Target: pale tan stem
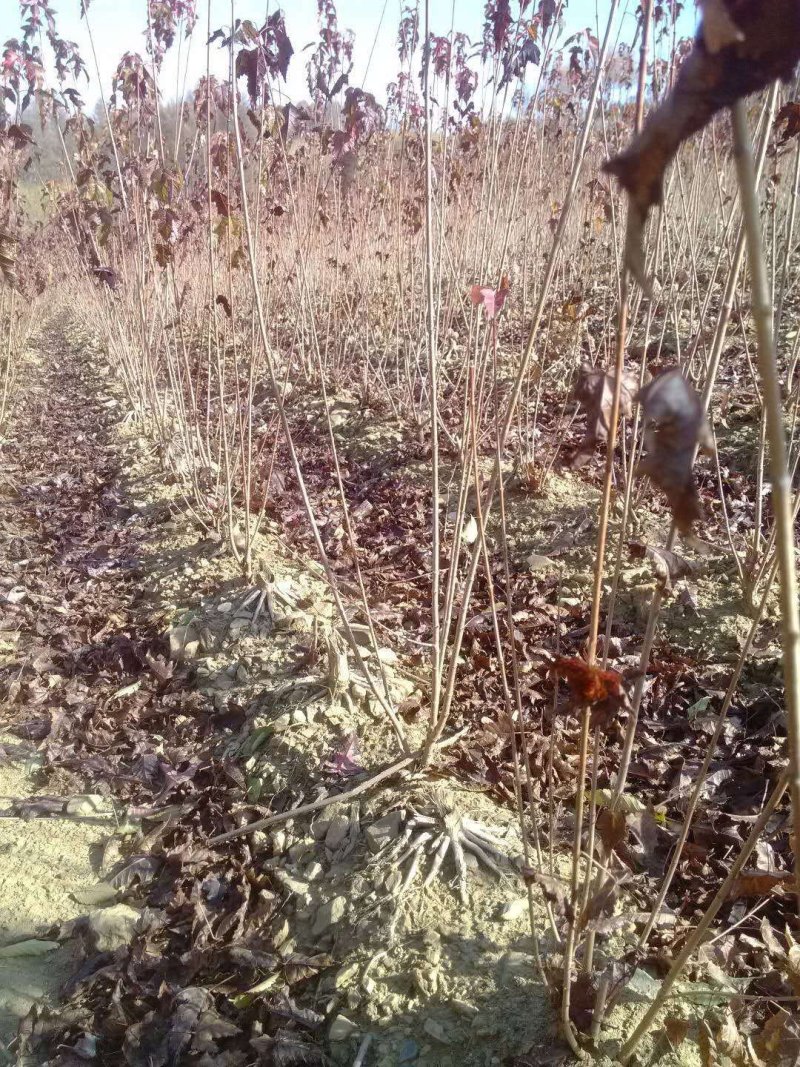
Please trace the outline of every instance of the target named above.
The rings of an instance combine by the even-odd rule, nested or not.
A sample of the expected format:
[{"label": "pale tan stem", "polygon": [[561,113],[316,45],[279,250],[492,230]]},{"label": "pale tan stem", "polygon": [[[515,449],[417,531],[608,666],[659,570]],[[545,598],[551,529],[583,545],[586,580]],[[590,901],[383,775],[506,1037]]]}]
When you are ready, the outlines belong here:
[{"label": "pale tan stem", "polygon": [[756,846],[760,837],[789,783],[789,773],[784,772],[767,801],[726,878],[703,916],[688,938],[682,950],[662,983],[658,993],[633,1033],[621,1050],[619,1059],[624,1065],[629,1061],[635,1049],[669,996],[673,986],[687,963],[701,943],[718,912],[729,896],[734,883]]},{"label": "pale tan stem", "polygon": [[[758,365],[761,381],[769,447],[769,463],[772,486],[772,499],[780,580],[784,683],[789,746],[789,765],[795,838],[800,841],[800,626],[791,482],[783,421],[783,406],[773,331],[773,308],[767,280],[754,164],[744,101],[737,101],[732,110],[734,150],[746,236],[752,295],[752,309],[758,344]],[[800,899],[800,864],[795,864],[796,888]]]}]

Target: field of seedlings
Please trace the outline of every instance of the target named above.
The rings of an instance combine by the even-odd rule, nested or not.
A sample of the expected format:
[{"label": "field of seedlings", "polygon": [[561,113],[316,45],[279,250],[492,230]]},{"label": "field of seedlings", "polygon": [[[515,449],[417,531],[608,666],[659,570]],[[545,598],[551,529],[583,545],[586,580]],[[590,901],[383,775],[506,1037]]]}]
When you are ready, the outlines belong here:
[{"label": "field of seedlings", "polygon": [[[358,82],[356,41],[333,0],[315,0],[312,17],[240,0],[143,0],[136,40],[99,31],[101,0],[8,0],[0,23],[0,321],[0,1065],[195,1067],[535,1067],[560,1064],[786,1067],[800,1063],[800,630],[797,577],[800,440],[800,1],[629,0],[406,0],[374,7],[375,33],[396,22],[396,67]],[[61,26],[71,5],[90,48],[79,47]],[[459,30],[459,6],[483,23],[480,37]],[[100,71],[110,48],[117,64],[109,92]],[[307,75],[306,97],[289,94],[295,69]]]}]

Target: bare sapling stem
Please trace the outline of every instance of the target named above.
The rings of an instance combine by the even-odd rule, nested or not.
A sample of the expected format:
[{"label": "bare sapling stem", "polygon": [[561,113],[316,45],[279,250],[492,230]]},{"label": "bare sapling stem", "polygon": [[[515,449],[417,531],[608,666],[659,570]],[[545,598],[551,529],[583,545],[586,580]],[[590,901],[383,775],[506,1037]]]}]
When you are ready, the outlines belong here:
[{"label": "bare sapling stem", "polygon": [[[768,286],[753,157],[744,101],[738,101],[732,109],[734,151],[746,237],[752,294],[752,312],[756,328],[758,361],[769,446],[769,462],[780,586],[784,681],[789,747],[789,770],[795,837],[800,840],[800,628],[791,481],[783,421],[783,407],[773,328],[773,309]],[[800,864],[795,864],[796,889],[800,898]]]},{"label": "bare sapling stem", "polygon": [[[500,436],[500,445],[484,501],[484,521],[488,520],[497,486],[502,474],[502,450],[505,446],[525,383],[559,259],[563,240],[580,179],[589,136],[593,123],[603,71],[619,0],[611,0],[605,34],[597,59],[597,66],[580,139],[576,151],[569,182],[548,256],[540,291],[528,332],[525,346],[502,421]],[[471,594],[480,561],[480,539],[473,546],[468,571],[464,581],[461,609],[455,624],[447,676],[443,683],[440,711],[435,731],[429,742],[430,749],[441,735],[445,727],[454,693],[460,649],[468,616]],[[450,638],[446,630],[440,639],[446,643]]]},{"label": "bare sapling stem", "polygon": [[[250,219],[242,142],[237,113],[235,106],[232,110],[236,153],[242,197],[242,211],[247,257],[260,337],[263,346],[271,391],[277,410],[290,458],[319,558],[325,572],[327,581],[348,642],[365,677],[382,710],[386,712],[402,749],[407,750],[405,732],[391,705],[391,699],[374,680],[371,672],[362,656],[341,597],[333,570],[315,519],[314,506],[310,498],[284,404],[282,384],[277,375],[274,356],[267,329],[265,311],[259,283],[255,244]],[[233,23],[233,3],[230,17]]]},{"label": "bare sapling stem", "polygon": [[[663,587],[659,583],[652,595],[639,659],[639,676],[634,688],[619,767],[614,787],[612,806],[616,806],[625,788],[631,761],[639,712],[644,692],[646,672],[648,668],[664,593]],[[739,233],[725,285],[723,300],[720,310],[706,370],[706,376],[701,400],[704,412],[708,411],[727,335],[736,290],[743,260],[745,243],[743,227]],[[777,92],[775,87],[769,94],[765,105],[766,117],[762,131],[756,174],[760,174],[766,154],[771,123]],[[664,545],[669,550],[673,548],[677,535],[677,529],[673,522]]]},{"label": "bare sapling stem", "polygon": [[[587,655],[588,664],[596,663],[606,551],[614,475],[614,462],[620,414],[629,316],[629,272],[623,264],[620,277],[612,404],[607,437],[603,492],[599,513]],[[595,790],[600,738],[599,729],[595,733],[593,751],[592,792],[590,798],[590,838],[589,857],[580,907],[578,907],[580,861],[584,814],[586,777],[591,709],[587,704],[581,710],[582,719],[575,806],[575,820],[573,845],[571,895],[573,904],[564,963],[564,980],[562,998],[562,1027],[570,1028],[569,1010],[572,976],[580,916],[588,901],[592,879]],[[641,8],[644,26],[640,59],[636,106],[635,127],[638,133],[643,119],[648,36],[651,0]],[[590,934],[586,943],[585,969],[590,972],[593,964],[594,937]]]},{"label": "bare sapling stem", "polygon": [[[425,125],[425,286],[430,419],[432,521],[431,532],[431,623],[432,627],[430,733],[437,736],[442,679],[440,603],[440,541],[438,377],[437,368],[437,308],[435,300],[434,272],[432,124],[430,80],[430,0],[424,0],[424,52],[423,57]],[[453,551],[455,557],[458,543],[456,540]]]}]

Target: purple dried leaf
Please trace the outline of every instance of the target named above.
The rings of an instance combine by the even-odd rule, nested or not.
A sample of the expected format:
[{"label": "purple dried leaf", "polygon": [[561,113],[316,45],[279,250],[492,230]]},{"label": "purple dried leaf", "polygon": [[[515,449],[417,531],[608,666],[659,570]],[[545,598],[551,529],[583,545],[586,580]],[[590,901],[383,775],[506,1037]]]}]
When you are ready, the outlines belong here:
[{"label": "purple dried leaf", "polygon": [[357,735],[354,730],[347,738],[342,746],[334,751],[324,762],[322,766],[324,772],[341,777],[348,777],[363,772],[363,766],[356,761],[361,753]]}]

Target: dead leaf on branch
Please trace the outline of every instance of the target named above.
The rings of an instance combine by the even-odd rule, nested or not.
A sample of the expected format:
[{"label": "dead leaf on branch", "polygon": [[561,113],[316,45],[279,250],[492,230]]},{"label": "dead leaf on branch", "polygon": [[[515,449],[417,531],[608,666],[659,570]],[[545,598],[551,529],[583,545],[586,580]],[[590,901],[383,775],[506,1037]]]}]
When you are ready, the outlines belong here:
[{"label": "dead leaf on branch", "polygon": [[470,290],[470,297],[474,306],[483,305],[487,321],[493,320],[501,311],[510,291],[510,284],[507,276],[503,274],[499,288],[495,289],[490,286],[474,284]]},{"label": "dead leaf on branch", "polygon": [[610,857],[615,851],[624,849],[628,832],[628,827],[626,814],[620,811],[605,809],[598,812],[596,816],[596,831],[605,855]]},{"label": "dead leaf on branch", "polygon": [[644,265],[643,230],[651,207],[662,202],[664,174],[682,142],[704,127],[713,115],[778,78],[788,81],[800,56],[800,6],[796,0],[775,0],[767,5],[761,0],[705,0],[703,21],[693,50],[681,65],[674,88],[661,106],[651,113],[644,127],[625,151],[607,162],[604,169],[615,176],[630,197],[625,248],[626,266],[646,291],[649,287]]},{"label": "dead leaf on branch", "polygon": [[[610,875],[604,877],[601,883],[590,896],[585,909],[580,916],[579,925],[581,929],[589,923],[593,924],[593,929],[602,936],[606,936],[610,933],[614,932],[618,924],[609,921],[614,919],[614,913],[621,884],[625,881],[627,876],[624,872],[620,878],[616,878]],[[624,920],[630,925],[630,915]]]},{"label": "dead leaf on branch", "polygon": [[713,452],[713,438],[699,396],[683,377],[679,369],[675,369],[661,374],[639,391],[638,398],[644,413],[645,456],[638,468],[639,475],[647,475],[665,493],[677,527],[683,533],[689,533],[693,524],[702,514],[699,495],[691,472],[697,447]]},{"label": "dead leaf on branch", "polygon": [[570,903],[570,885],[558,877],[527,867],[522,872],[524,881],[528,885],[536,885],[540,887],[546,900],[553,905],[558,915],[566,915],[569,919],[572,911]]},{"label": "dead leaf on branch", "polygon": [[[579,465],[594,449],[597,443],[601,443],[607,440],[611,422],[614,392],[616,380],[614,375],[606,373],[603,369],[584,363],[581,367],[573,395],[587,415],[585,434],[572,461],[573,465]],[[638,384],[634,376],[626,372],[622,378],[620,396],[620,414],[627,417],[631,414],[632,403]]]}]

